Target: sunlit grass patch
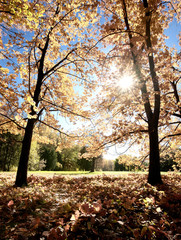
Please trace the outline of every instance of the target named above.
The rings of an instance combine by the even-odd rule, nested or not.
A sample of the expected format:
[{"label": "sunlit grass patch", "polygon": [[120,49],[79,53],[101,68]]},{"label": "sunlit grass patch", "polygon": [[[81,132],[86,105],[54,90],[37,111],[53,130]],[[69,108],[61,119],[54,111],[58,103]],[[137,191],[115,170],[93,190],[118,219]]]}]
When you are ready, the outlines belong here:
[{"label": "sunlit grass patch", "polygon": [[137,172],[121,171],[97,171],[93,172],[87,171],[30,171],[29,170],[28,175],[34,174],[32,175],[45,176],[62,175],[81,175],[79,176],[84,175],[86,176],[91,175],[95,175],[93,176],[100,175],[121,175],[138,174],[145,174],[145,172]]}]

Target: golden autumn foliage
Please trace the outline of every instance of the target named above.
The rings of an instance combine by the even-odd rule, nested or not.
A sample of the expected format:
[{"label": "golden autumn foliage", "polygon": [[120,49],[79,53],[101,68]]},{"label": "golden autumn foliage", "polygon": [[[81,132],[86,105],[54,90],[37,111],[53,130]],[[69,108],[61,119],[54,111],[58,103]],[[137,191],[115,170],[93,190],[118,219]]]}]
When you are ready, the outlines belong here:
[{"label": "golden autumn foliage", "polygon": [[[179,1],[173,1],[172,4],[165,5],[162,1],[149,1],[149,7],[153,12],[151,18],[151,35],[152,49],[146,49],[145,37],[145,25],[144,8],[141,2],[137,4],[133,2],[126,5],[127,9],[128,19],[130,23],[131,30],[126,29],[123,18],[124,12],[121,1],[111,5],[110,2],[104,1],[103,6],[107,15],[111,18],[103,26],[102,34],[104,39],[102,40],[105,45],[113,47],[102,57],[103,68],[100,72],[99,78],[102,82],[101,89],[97,96],[98,113],[102,114],[100,122],[100,129],[105,121],[106,129],[100,130],[105,138],[112,133],[112,141],[121,141],[128,138],[128,134],[136,134],[138,143],[145,137],[142,135],[148,131],[147,122],[147,117],[145,112],[144,105],[148,100],[152,111],[154,113],[155,96],[158,93],[153,89],[149,67],[148,56],[153,54],[154,58],[155,70],[159,83],[159,92],[161,100],[159,123],[160,132],[161,138],[170,132],[170,123],[173,119],[171,116],[173,112],[177,112],[179,103],[176,104],[171,82],[175,80],[175,84],[179,79],[180,73],[172,70],[174,65],[179,69],[179,51],[176,49],[169,49],[165,41],[168,37],[164,34],[164,30],[167,29],[174,16],[179,19],[180,12],[179,7]],[[136,74],[134,70],[132,53],[130,49],[130,40],[128,34],[129,30],[132,34],[131,43],[134,45],[133,50],[137,59],[137,63],[140,67],[140,73],[144,79],[142,83]],[[128,80],[129,76],[132,76],[132,84],[129,88],[125,89],[120,86],[120,81],[124,76],[124,82]],[[143,86],[144,81],[147,92],[140,94],[140,90]]]},{"label": "golden autumn foliage", "polygon": [[[71,145],[70,134],[73,142],[76,136],[80,137],[78,141],[89,146],[89,156],[101,153],[105,145],[118,143],[124,144],[130,140],[132,145],[142,143],[142,149],[149,149],[151,175],[154,171],[156,181],[161,182],[159,170],[159,147],[166,138],[181,134],[180,127],[181,120],[179,83],[180,77],[180,52],[175,48],[169,48],[166,43],[165,31],[173,21],[180,21],[180,1],[174,0],[167,2],[160,0],[127,1],[129,0],[105,1],[88,0],[83,2],[76,0],[71,1],[51,0],[47,1],[9,0],[0,4],[0,103],[0,129],[7,128],[14,132],[25,133],[23,143],[21,159],[26,159],[27,163],[33,133],[39,135],[40,125],[43,125],[59,132],[65,144]],[[67,119],[74,124],[81,122],[80,128],[72,133],[63,127],[63,119]],[[83,128],[82,120],[88,121]],[[130,86],[125,87],[125,82],[129,82]],[[155,180],[149,180],[152,184]]]},{"label": "golden autumn foliage", "polygon": [[[47,125],[51,125],[55,128],[60,126],[55,119],[55,112],[60,112],[59,116],[70,117],[72,121],[75,116],[83,116],[88,117],[88,111],[80,109],[80,106],[89,94],[92,81],[87,75],[89,71],[91,62],[89,59],[84,60],[90,45],[93,40],[90,25],[95,22],[94,17],[97,14],[96,9],[96,1],[89,1],[82,4],[78,1],[69,1],[66,5],[59,1],[30,1],[10,1],[10,3],[2,3],[1,17],[2,19],[2,44],[1,57],[4,61],[4,65],[10,68],[12,73],[5,67],[1,69],[2,74],[1,77],[2,90],[7,89],[7,96],[1,96],[1,102],[6,110],[14,105],[14,111],[9,118],[24,128],[26,127],[27,118],[32,118],[36,119],[42,111],[46,112],[46,117],[43,119]],[[40,66],[43,76],[41,84],[41,90],[37,101],[34,96],[37,83],[37,75],[40,74]],[[80,84],[81,92],[88,93],[83,95],[78,96],[78,89]],[[31,115],[31,107],[37,114]],[[15,27],[15,31],[11,32],[11,27]],[[90,11],[90,14],[85,14],[86,11]],[[45,48],[46,43],[48,45],[46,51]],[[39,65],[41,58],[43,61]]]}]

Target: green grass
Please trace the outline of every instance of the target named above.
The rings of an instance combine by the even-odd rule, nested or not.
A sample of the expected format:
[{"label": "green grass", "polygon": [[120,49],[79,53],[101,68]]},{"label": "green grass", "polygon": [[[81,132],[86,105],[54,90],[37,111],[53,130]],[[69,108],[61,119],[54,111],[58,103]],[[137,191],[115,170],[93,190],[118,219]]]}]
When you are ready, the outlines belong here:
[{"label": "green grass", "polygon": [[[102,174],[109,175],[125,175],[129,174],[134,173],[142,174],[146,172],[137,172],[119,171],[97,171],[93,172],[87,171],[28,171],[28,176],[32,175],[43,176],[63,175],[68,175],[72,176],[77,175],[82,175],[86,176],[93,175],[104,175]],[[16,175],[16,172],[0,172],[0,174],[11,175]]]},{"label": "green grass", "polygon": [[[130,174],[149,174],[146,172],[141,171],[137,172],[121,171],[97,171],[93,172],[85,171],[28,171],[28,176],[32,175],[39,176],[52,177],[56,175],[71,176],[88,176],[105,175],[111,175],[115,176],[116,175],[120,175],[118,176],[125,175],[123,176]],[[7,176],[9,175],[13,176],[12,175],[16,176],[16,172],[4,172],[0,171],[0,174],[7,175]],[[170,173],[170,172],[161,172],[161,175],[166,175]],[[173,172],[172,172],[171,173],[175,173]]]},{"label": "green grass", "polygon": [[[104,175],[102,174],[109,175],[126,175],[131,173],[135,173],[135,172],[122,171],[97,171],[93,172],[85,171],[29,171],[28,174],[29,175],[33,174],[34,175],[46,176],[61,175],[68,175],[72,176],[77,175],[82,175],[86,176],[93,175]],[[136,172],[136,173],[141,174],[146,173],[144,172]]]}]

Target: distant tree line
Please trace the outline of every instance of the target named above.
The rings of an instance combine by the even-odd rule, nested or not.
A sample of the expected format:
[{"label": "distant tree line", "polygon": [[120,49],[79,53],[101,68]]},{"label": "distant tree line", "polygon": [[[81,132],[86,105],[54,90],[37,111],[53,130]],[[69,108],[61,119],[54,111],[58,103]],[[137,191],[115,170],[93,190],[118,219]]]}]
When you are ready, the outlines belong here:
[{"label": "distant tree line", "polygon": [[[128,155],[120,155],[115,161],[105,160],[102,156],[86,159],[83,154],[86,153],[86,146],[81,147],[81,146],[76,145],[71,148],[64,148],[60,150],[62,151],[57,151],[55,144],[38,143],[37,141],[33,141],[31,145],[30,158],[28,168],[31,171],[37,171],[41,170],[52,171],[74,171],[78,170],[83,171],[90,171],[94,172],[95,170],[112,171],[138,171],[143,170],[148,167],[146,163],[140,166],[140,162],[137,157]],[[0,171],[7,171],[16,170],[21,150],[22,136],[13,134],[5,130],[0,136]],[[160,165],[161,171],[170,171],[179,170],[180,166],[181,151],[178,147],[177,149],[162,153],[160,160]]]},{"label": "distant tree line", "polygon": [[[56,170],[57,171],[74,171],[79,170],[86,171],[90,171],[94,172],[99,166],[102,160],[102,156],[87,159],[83,155],[86,151],[86,146],[81,147],[77,145],[71,148],[64,148],[60,151],[56,151],[56,146],[52,144],[41,143],[35,142],[37,141],[32,141],[30,153],[30,157],[28,166],[28,170],[35,171],[41,170],[52,171]],[[15,170],[18,165],[18,162],[21,150],[22,139],[21,135],[14,135],[9,132],[5,132],[0,135],[0,171],[6,171]]]},{"label": "distant tree line", "polygon": [[[140,171],[144,170],[148,168],[148,162],[144,162],[143,164],[140,164],[140,161],[134,156],[125,155],[121,155],[115,160],[114,165],[114,170],[117,171]],[[170,171],[179,171],[180,167],[181,149],[177,148],[177,149],[162,153],[161,157],[160,158],[160,167],[161,171],[165,172]]]}]

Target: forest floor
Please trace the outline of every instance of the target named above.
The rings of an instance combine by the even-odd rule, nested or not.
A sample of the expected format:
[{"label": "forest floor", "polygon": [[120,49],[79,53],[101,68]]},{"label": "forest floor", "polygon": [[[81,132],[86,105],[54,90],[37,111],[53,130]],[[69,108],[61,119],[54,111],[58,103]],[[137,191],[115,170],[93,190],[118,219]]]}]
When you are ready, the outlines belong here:
[{"label": "forest floor", "polygon": [[0,172],[0,239],[9,240],[54,240],[58,239],[63,240],[67,239],[74,240],[119,240],[134,239],[139,240],[144,239],[177,240],[181,239],[181,174],[171,173],[167,173],[162,176],[164,184],[160,185],[154,187],[147,183],[147,174],[128,173],[117,175],[108,174],[92,175],[68,175],[48,174],[44,176],[40,174],[29,175],[28,180],[28,187],[22,188],[16,188],[13,186],[15,178],[15,173],[4,173]]}]

